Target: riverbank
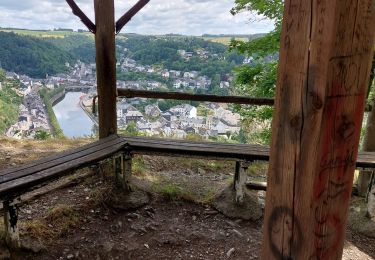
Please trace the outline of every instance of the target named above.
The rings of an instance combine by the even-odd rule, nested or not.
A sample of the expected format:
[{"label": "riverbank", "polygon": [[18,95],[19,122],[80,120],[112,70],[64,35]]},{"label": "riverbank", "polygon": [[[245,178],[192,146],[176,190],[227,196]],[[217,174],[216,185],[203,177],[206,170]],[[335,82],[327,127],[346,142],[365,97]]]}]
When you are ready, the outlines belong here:
[{"label": "riverbank", "polygon": [[95,116],[90,110],[89,108],[91,107],[85,106],[83,99],[82,101],[81,99],[79,103],[81,108],[91,120],[96,126],[100,126],[99,125],[98,119]]},{"label": "riverbank", "polygon": [[64,87],[60,87],[53,90],[48,91],[50,90],[44,89],[40,90],[39,93],[43,100],[46,107],[47,112],[50,125],[51,125],[52,133],[54,137],[61,138],[65,137],[62,128],[61,128],[53,109],[52,106],[65,97],[65,89]]}]

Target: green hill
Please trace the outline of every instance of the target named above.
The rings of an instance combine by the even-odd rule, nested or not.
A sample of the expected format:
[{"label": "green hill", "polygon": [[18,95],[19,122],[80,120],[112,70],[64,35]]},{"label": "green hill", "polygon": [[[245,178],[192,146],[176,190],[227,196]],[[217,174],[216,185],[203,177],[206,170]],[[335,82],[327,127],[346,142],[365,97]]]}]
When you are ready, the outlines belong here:
[{"label": "green hill", "polygon": [[35,78],[43,78],[47,74],[53,75],[59,73],[65,72],[69,69],[65,65],[66,62],[73,63],[75,59],[69,52],[62,50],[51,43],[39,38],[28,36],[23,36],[13,33],[0,32],[0,59],[1,65],[5,70],[28,75]]}]

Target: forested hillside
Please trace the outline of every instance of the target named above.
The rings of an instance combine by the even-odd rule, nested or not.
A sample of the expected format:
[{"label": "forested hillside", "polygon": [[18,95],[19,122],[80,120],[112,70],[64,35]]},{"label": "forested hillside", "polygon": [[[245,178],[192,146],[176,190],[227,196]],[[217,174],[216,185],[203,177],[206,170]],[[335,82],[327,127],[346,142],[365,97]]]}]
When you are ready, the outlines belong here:
[{"label": "forested hillside", "polygon": [[60,49],[67,52],[75,58],[80,60],[86,63],[91,63],[95,62],[95,46],[94,37],[89,36],[84,34],[80,34],[75,34],[67,35],[64,37],[51,37],[44,39],[51,43]]},{"label": "forested hillside", "polygon": [[50,43],[45,40],[34,37],[26,36],[21,36],[14,33],[8,33],[0,32],[0,60],[2,68],[6,70],[28,75],[35,78],[40,78],[45,77],[46,74],[56,74],[61,72],[65,72],[69,69],[65,65],[66,62],[73,63],[75,59],[69,52],[61,50],[51,43]]},{"label": "forested hillside", "polygon": [[[205,75],[212,78],[229,74],[235,66],[242,63],[244,56],[228,51],[228,46],[220,43],[209,41],[199,37],[175,36],[149,36],[133,34],[126,34],[117,37],[117,58],[119,62],[122,57],[127,57],[133,59],[139,63],[145,65],[155,65],[160,66],[166,69],[184,71],[198,71],[200,75]],[[53,75],[66,72],[70,69],[65,66],[66,62],[72,65],[78,60],[87,63],[95,63],[95,45],[94,38],[90,34],[69,32],[70,33],[56,35],[41,31],[36,32],[23,30],[21,35],[19,31],[11,32],[0,32],[0,64],[5,70],[27,75],[36,78],[44,78],[46,74]],[[178,53],[179,50],[195,53],[200,51],[208,54],[203,58],[196,55],[188,60]]]},{"label": "forested hillside", "polygon": [[[217,74],[221,75],[230,73],[235,65],[242,63],[244,56],[238,55],[234,52],[228,52],[228,47],[224,44],[208,41],[198,37],[191,37],[181,36],[173,37],[167,36],[159,37],[153,36],[127,35],[126,40],[120,40],[116,43],[118,47],[126,48],[129,53],[129,57],[144,65],[153,65],[157,64],[161,65],[165,68],[182,71],[198,71],[200,74],[212,77]],[[183,50],[187,52],[195,52],[198,50],[203,50],[214,56],[203,59],[196,57],[187,60],[178,54],[178,50]]]}]

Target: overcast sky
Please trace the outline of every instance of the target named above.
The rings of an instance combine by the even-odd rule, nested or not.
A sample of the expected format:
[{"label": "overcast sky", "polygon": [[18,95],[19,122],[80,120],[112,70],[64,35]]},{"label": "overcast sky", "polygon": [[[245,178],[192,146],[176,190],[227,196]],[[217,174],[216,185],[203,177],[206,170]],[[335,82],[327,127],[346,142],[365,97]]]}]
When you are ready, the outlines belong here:
[{"label": "overcast sky", "polygon": [[[200,35],[205,33],[214,34],[250,34],[264,32],[268,32],[273,29],[272,22],[249,14],[241,14],[234,17],[229,12],[231,8],[234,4],[234,0],[151,0],[149,4],[129,23],[123,32],[128,32],[144,34],[160,34],[175,33],[189,35]],[[0,0],[0,27],[13,27],[31,29],[46,29],[61,28],[84,29],[78,18],[72,15],[70,9],[64,0],[24,0],[20,1],[10,0]],[[130,8],[137,0],[115,0],[116,18],[118,18]],[[92,20],[94,20],[93,7],[93,0],[76,0],[76,2]],[[248,20],[257,20],[251,22]]]}]

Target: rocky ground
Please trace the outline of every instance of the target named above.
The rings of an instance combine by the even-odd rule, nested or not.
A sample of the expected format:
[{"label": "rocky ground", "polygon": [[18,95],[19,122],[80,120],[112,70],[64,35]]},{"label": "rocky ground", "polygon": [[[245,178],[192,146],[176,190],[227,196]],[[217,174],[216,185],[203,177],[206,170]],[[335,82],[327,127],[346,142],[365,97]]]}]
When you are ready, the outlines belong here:
[{"label": "rocky ground", "polygon": [[[229,218],[220,213],[213,205],[214,198],[230,185],[233,177],[233,164],[201,160],[174,159],[158,157],[136,158],[134,168],[133,187],[147,192],[135,197],[144,205],[136,209],[125,209],[113,202],[116,197],[120,202],[118,189],[113,186],[109,167],[103,167],[102,171],[95,169],[87,169],[77,172],[75,176],[61,180],[51,186],[24,196],[26,201],[20,208],[20,225],[22,242],[25,247],[23,251],[11,254],[14,259],[259,259],[262,235],[262,220],[256,210],[252,213],[253,220],[245,220],[238,218]],[[73,146],[80,142],[54,146],[50,143],[45,150],[42,143],[34,147],[26,143],[20,144],[7,141],[0,144],[0,169],[31,159],[41,154],[46,154]],[[375,259],[375,239],[358,232],[354,223],[348,227],[343,259]],[[351,215],[355,220],[361,216],[362,199],[354,198],[351,209]],[[266,168],[262,164],[253,168],[256,178],[261,177]],[[253,194],[253,200],[258,195],[260,205],[264,194]],[[10,253],[2,246],[3,255]],[[36,152],[31,156],[31,149]]]}]

